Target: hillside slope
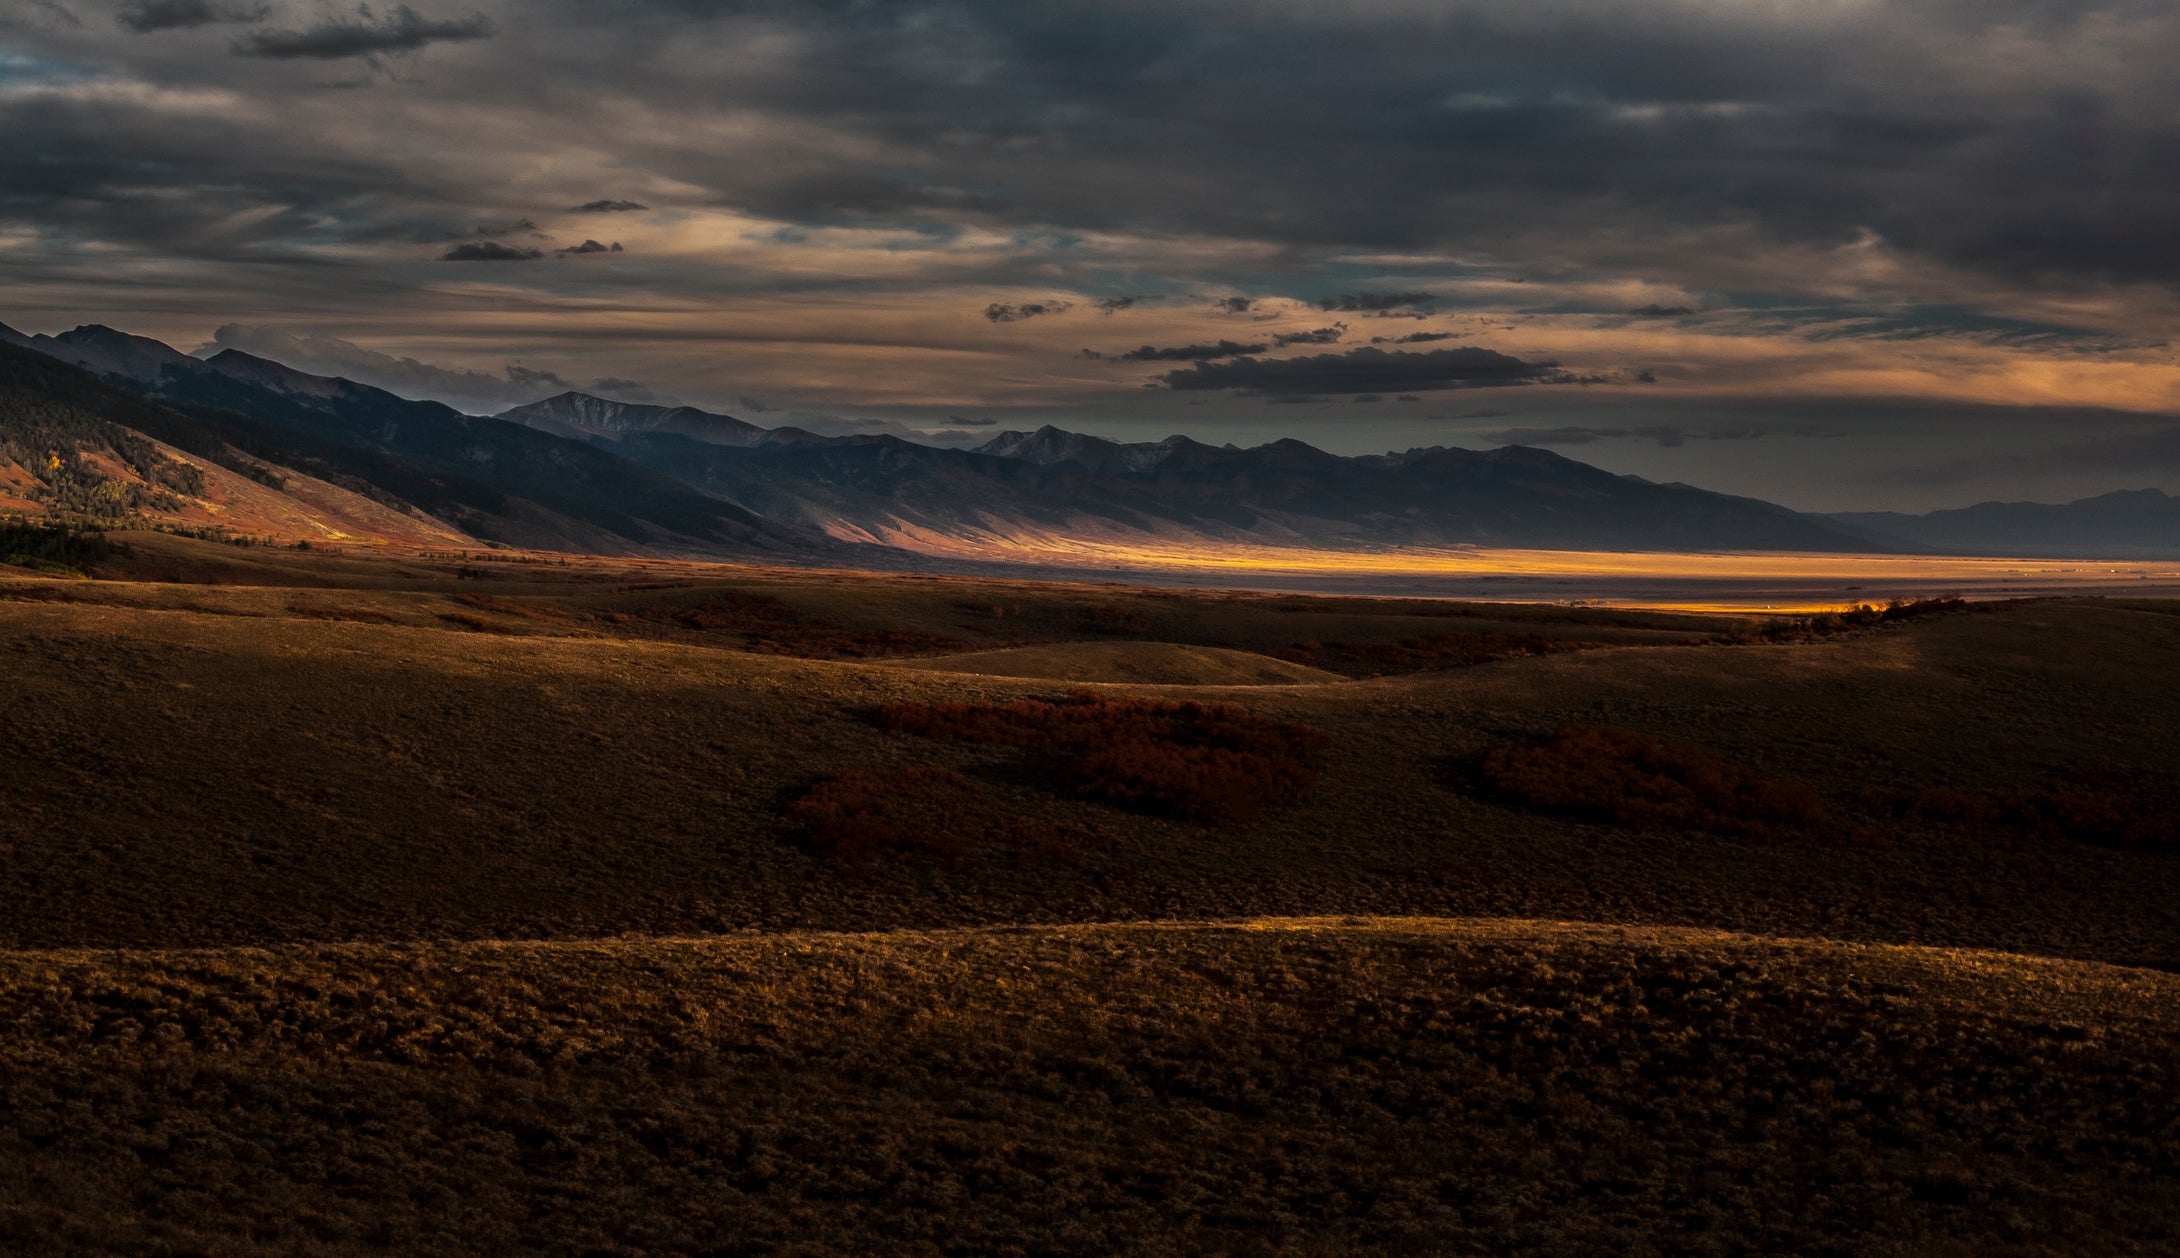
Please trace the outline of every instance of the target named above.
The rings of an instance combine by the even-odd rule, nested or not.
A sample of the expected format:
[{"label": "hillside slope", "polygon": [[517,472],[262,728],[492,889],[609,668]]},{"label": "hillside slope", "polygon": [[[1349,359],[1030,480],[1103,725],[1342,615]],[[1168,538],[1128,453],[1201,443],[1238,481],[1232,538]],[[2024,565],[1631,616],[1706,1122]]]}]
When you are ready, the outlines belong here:
[{"label": "hillside slope", "polygon": [[2167,975],[2009,956],[1545,923],[1350,919],[745,938],[141,953],[0,954],[0,1054],[12,1083],[0,1130],[0,1230],[15,1253],[107,1251],[929,1253],[2152,1252],[2180,1244],[2179,982]]},{"label": "hillside slope", "polygon": [[[581,441],[557,437],[503,421],[465,416],[437,403],[415,402],[345,380],[314,376],[231,350],[201,362],[154,341],[91,325],[56,337],[16,338],[34,352],[82,367],[161,405],[134,413],[145,433],[211,458],[228,449],[309,474],[455,526],[471,538],[533,548],[612,554],[669,552],[789,557],[829,549],[817,534],[774,527],[747,512]],[[81,390],[83,381],[45,382],[52,387]]]},{"label": "hillside slope", "polygon": [[413,545],[468,545],[475,539],[383,493],[375,498],[247,453],[227,439],[231,434],[96,380],[47,356],[0,344],[0,510],[114,521],[137,515],[169,525],[224,528],[243,534],[292,541],[388,541]]}]

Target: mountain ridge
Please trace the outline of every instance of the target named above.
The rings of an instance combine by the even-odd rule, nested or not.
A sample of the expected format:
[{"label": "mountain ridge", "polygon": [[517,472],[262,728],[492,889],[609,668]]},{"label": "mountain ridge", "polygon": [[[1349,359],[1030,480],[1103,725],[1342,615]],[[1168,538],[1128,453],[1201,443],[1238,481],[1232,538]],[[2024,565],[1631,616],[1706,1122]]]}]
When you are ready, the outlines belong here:
[{"label": "mountain ridge", "polygon": [[2051,558],[2180,559],[2180,498],[2154,488],[2114,491],[2059,504],[2019,501],[1987,501],[1966,507],[1915,514],[1891,512],[1828,513],[1824,518],[1876,538],[1890,538],[1959,554]]},{"label": "mountain ridge", "polygon": [[154,340],[93,323],[56,336],[0,336],[138,391],[207,431],[196,438],[356,488],[492,542],[552,549],[733,558],[878,560],[871,543],[916,556],[965,559],[1035,538],[1354,549],[1474,545],[1565,550],[1826,552],[1924,548],[1755,500],[1617,475],[1546,450],[1515,445],[1480,451],[1438,445],[1358,458],[1336,455],[1290,437],[1252,447],[1214,446],[1177,433],[1160,442],[1123,443],[1055,427],[999,433],[975,450],[926,445],[887,434],[824,436],[793,427],[767,428],[700,408],[625,402],[573,390],[492,416],[475,416],[338,377],[319,376],[231,348],[201,361]]}]

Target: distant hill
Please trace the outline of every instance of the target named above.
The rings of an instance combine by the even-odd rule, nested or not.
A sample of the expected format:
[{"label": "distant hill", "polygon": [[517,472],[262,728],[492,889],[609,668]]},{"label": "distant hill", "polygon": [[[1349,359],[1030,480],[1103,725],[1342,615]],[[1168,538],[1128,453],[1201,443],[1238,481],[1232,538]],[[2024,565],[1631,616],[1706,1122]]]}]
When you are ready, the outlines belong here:
[{"label": "distant hill", "polygon": [[2068,503],[1992,502],[1920,515],[1881,512],[1829,514],[1822,518],[1878,542],[1914,545],[1952,554],[2094,559],[2180,559],[2180,499],[2153,488],[2105,494]]}]

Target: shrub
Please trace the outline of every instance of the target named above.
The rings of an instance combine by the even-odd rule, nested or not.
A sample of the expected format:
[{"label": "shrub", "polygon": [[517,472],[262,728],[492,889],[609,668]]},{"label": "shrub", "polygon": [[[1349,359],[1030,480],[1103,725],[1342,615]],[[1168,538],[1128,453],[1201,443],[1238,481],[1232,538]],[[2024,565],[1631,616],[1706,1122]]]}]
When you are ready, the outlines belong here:
[{"label": "shrub", "polygon": [[1042,856],[1072,854],[1074,833],[1056,824],[1007,811],[984,787],[957,772],[942,768],[856,769],[816,783],[785,809],[788,819],[803,829],[812,845],[829,856],[859,864],[887,853],[918,852],[952,861],[993,845],[1007,845]]},{"label": "shrub", "polygon": [[125,550],[108,540],[103,533],[58,526],[21,523],[0,523],[0,564],[60,575],[84,576],[87,570]]},{"label": "shrub", "polygon": [[1063,773],[1080,795],[1130,808],[1204,822],[1246,817],[1268,802],[1304,794],[1316,783],[1309,758],[1328,741],[1322,731],[1260,717],[1232,704],[1148,698],[1111,698],[1080,690],[1059,702],[896,704],[879,709],[876,720],[884,728],[921,735],[1021,747],[1061,755]]},{"label": "shrub", "polygon": [[1638,827],[1690,828],[1745,834],[1820,823],[1826,818],[1822,803],[1811,789],[1799,783],[1767,780],[1735,766],[1706,750],[1689,744],[1663,746],[1631,731],[1569,724],[1540,745],[1496,748],[1483,760],[1484,779],[1502,795],[1536,808]]},{"label": "shrub", "polygon": [[2137,791],[2076,788],[2057,792],[2020,792],[1999,796],[1932,787],[1905,798],[1899,810],[1925,821],[1967,828],[2006,828],[2046,838],[2117,848],[2180,851],[2180,821],[2171,807],[2158,804]]}]

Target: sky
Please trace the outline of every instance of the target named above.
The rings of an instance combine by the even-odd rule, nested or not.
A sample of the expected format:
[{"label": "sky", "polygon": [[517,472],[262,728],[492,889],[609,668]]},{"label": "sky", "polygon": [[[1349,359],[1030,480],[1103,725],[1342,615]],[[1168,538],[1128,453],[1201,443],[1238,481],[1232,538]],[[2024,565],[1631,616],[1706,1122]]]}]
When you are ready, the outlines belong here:
[{"label": "sky", "polygon": [[2180,7],[2163,0],[1065,0],[970,2],[601,0],[353,5],[287,0],[0,0],[0,321],[28,333],[102,322],[193,350],[233,347],[486,414],[572,387],[632,401],[683,401],[751,419],[917,432],[954,445],[1045,423],[1135,441],[1181,432],[1215,443],[1296,437],[1336,452],[1528,443],[1620,471],[1821,509],[1929,510],[1994,498],[2051,501],[2180,481]]}]

